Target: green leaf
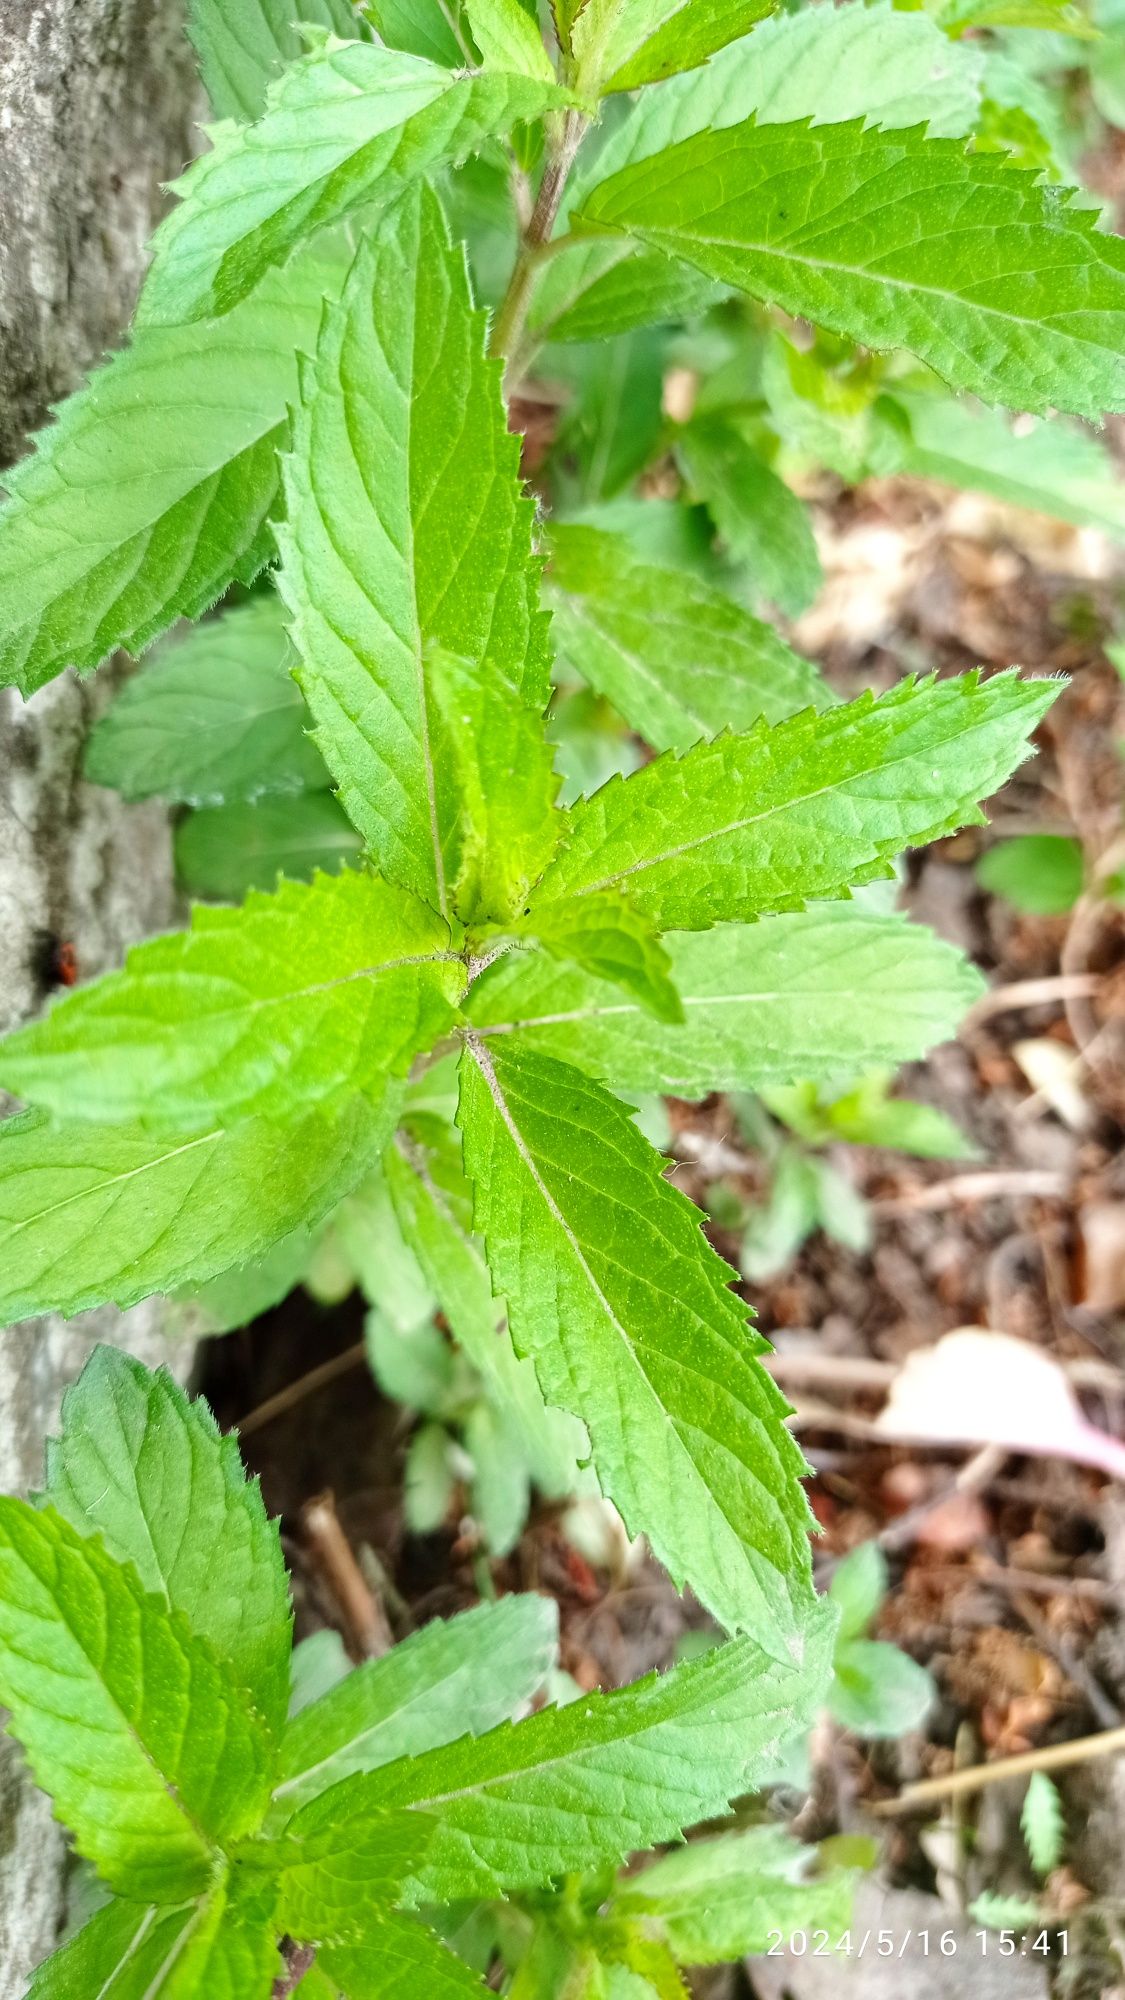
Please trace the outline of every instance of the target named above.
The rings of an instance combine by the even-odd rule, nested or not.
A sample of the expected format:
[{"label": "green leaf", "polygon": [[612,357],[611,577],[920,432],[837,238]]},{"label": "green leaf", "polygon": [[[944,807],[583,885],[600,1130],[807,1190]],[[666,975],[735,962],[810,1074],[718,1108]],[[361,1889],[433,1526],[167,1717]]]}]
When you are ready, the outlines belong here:
[{"label": "green leaf", "polygon": [[355,1772],[369,1772],[400,1759],[409,1759],[466,1733],[479,1734],[508,1719],[540,1688],[555,1658],[558,1612],[550,1599],[527,1595],[486,1602],[448,1622],[435,1619],[379,1660],[365,1663],[293,1718],[282,1745],[275,1799],[287,1813]]},{"label": "green leaf", "polygon": [[325,1626],[294,1645],[291,1657],[291,1677],[290,1714],[295,1715],[339,1683],[353,1669],[339,1632]]},{"label": "green leaf", "polygon": [[748,1328],[746,1308],[728,1290],[732,1274],[703,1239],[697,1209],[661,1178],[662,1164],[618,1100],[577,1070],[517,1047],[473,1041],[462,1056],[459,1124],[494,1283],[507,1299],[516,1352],[532,1355],[546,1400],[579,1416],[589,1432],[599,1480],[633,1533],[644,1532],[678,1585],[686,1581],[728,1630],[752,1630],[766,1649],[782,1660],[799,1651],[810,1604],[807,1504],[799,1482],[804,1462],[784,1424],[786,1405],[757,1359],[766,1344]]},{"label": "green leaf", "polygon": [[406,1894],[419,1901],[454,1901],[537,1887],[555,1875],[588,1870],[599,1862],[672,1839],[694,1823],[726,1812],[730,1799],[753,1787],[772,1766],[777,1744],[810,1721],[821,1695],[830,1621],[820,1609],[808,1629],[809,1647],[803,1667],[781,1661],[749,1640],[735,1641],[662,1676],[651,1676],[615,1693],[584,1695],[564,1709],[552,1708],[475,1741],[465,1740],[383,1769],[379,1790],[387,1808],[414,1805],[438,1823],[424,1866]]},{"label": "green leaf", "polygon": [[731,286],[877,349],[906,347],[956,386],[990,401],[1040,413],[1054,406],[1092,419],[1125,406],[1125,246],[1094,229],[1094,212],[1071,205],[1065,192],[1010,167],[1000,155],[965,152],[958,141],[861,129],[857,122],[810,129],[803,124],[760,126],[751,120],[715,133],[704,133],[612,176],[588,197],[579,218],[583,226],[623,232],[690,263]]},{"label": "green leaf", "polygon": [[[933,1106],[887,1095],[894,1074],[876,1070],[826,1105],[815,1105],[812,1120],[821,1126],[814,1144],[841,1137],[852,1144],[893,1148],[927,1158],[970,1158],[976,1156],[974,1146],[950,1117]],[[800,1131],[800,1120],[791,1118],[788,1107],[773,1093],[766,1093],[770,1110]]]},{"label": "green leaf", "polygon": [[26,2000],[200,2000],[268,2000],[282,1968],[266,1893],[248,1894],[239,1883],[220,1882],[205,1900],[168,1911],[132,1900],[109,1901],[79,1932],[38,1968]]},{"label": "green leaf", "polygon": [[766,1283],[786,1267],[821,1219],[821,1184],[815,1160],[793,1145],[782,1146],[773,1165],[768,1201],[752,1210],[740,1247],[739,1262],[742,1273],[754,1284]]},{"label": "green leaf", "polygon": [[271,593],[208,622],[166,649],[123,687],[88,739],[84,774],[95,783],[113,787],[131,801],[155,796],[196,805],[255,798],[269,792],[297,792],[329,784],[322,759],[305,733],[306,710],[289,670],[293,659],[277,601]]},{"label": "green leaf", "polygon": [[484,1990],[478,1977],[430,1932],[406,1916],[389,1915],[369,1924],[362,1946],[334,1947],[320,1954],[317,1960],[349,2000],[400,2000],[404,1992],[416,1993],[426,2000],[463,2000],[463,1995],[481,1995]]},{"label": "green leaf", "polygon": [[974,1922],[990,1929],[1020,1933],[1033,1926],[1043,1925],[1043,1913],[1034,1898],[996,1895],[988,1891],[977,1896],[968,1907],[968,1914]]},{"label": "green leaf", "polygon": [[482,1247],[471,1235],[472,1196],[463,1172],[455,1133],[447,1147],[422,1147],[399,1142],[386,1159],[387,1180],[403,1232],[424,1271],[456,1342],[480,1375],[491,1404],[505,1412],[519,1433],[538,1488],[552,1498],[569,1498],[582,1483],[578,1463],[589,1455],[583,1426],[563,1412],[546,1407],[531,1360],[518,1358],[503,1321],[502,1307],[494,1298]]},{"label": "green leaf", "polygon": [[533,937],[553,958],[576,965],[594,977],[607,980],[638,999],[645,1011],[664,1023],[683,1023],[684,1009],[672,977],[672,961],[650,922],[632,907],[627,897],[614,890],[597,896],[545,904],[541,909],[534,906],[517,930],[520,936]]},{"label": "green leaf", "polygon": [[250,1832],[260,1822],[270,1783],[266,1741],[227,1669],[168,1604],[145,1593],[133,1568],[113,1562],[99,1542],[82,1538],[55,1510],[0,1498],[0,1695],[38,1783],[52,1795],[58,1815],[72,1831],[78,1852],[92,1861],[109,1885],[139,1901],[176,1902],[203,1889],[214,1866],[216,1843]]},{"label": "green leaf", "polygon": [[1021,1828],[1035,1873],[1042,1879],[1050,1875],[1062,1860],[1066,1842],[1066,1826],[1062,1803],[1057,1787],[1044,1771],[1034,1771],[1030,1778],[1021,1811]]},{"label": "green leaf", "polygon": [[362,838],[330,792],[318,791],[193,812],[182,821],[175,833],[175,856],[179,882],[191,893],[226,902],[238,902],[251,890],[273,890],[280,876],[310,882],[319,871],[336,872],[359,860],[363,845]]},{"label": "green leaf", "polygon": [[1095,437],[1061,420],[1023,424],[1016,431],[1003,413],[979,408],[950,396],[901,389],[896,385],[892,394],[880,398],[874,414],[883,421],[871,456],[873,467],[883,474],[899,471],[989,493],[1005,501],[1084,526],[1095,526],[1118,542],[1125,541],[1125,501],[1117,468],[1109,452]]},{"label": "green leaf", "polygon": [[469,53],[461,25],[463,6],[460,0],[366,0],[365,12],[385,45],[452,68],[467,60]]},{"label": "green leaf", "polygon": [[197,1130],[216,1118],[301,1116],[328,1095],[348,1087],[379,1098],[389,1078],[404,1074],[416,1052],[430,1047],[449,1023],[464,987],[464,970],[444,921],[409,894],[367,875],[347,872],[305,885],[283,882],[270,897],[253,891],[242,910],[196,906],[190,930],[150,940],[130,951],[124,968],[70,994],[40,1020],[0,1041],[0,1078],[11,1090],[63,1115],[113,1123],[130,1120],[165,1130]]},{"label": "green leaf", "polygon": [[559,491],[558,506],[590,503],[616,495],[639,475],[659,447],[665,426],[662,404],[663,385],[668,359],[668,337],[664,331],[644,329],[614,341],[558,347],[550,354],[549,375],[568,391],[568,399],[560,415],[552,462]]},{"label": "green leaf", "polygon": [[886,1559],[878,1543],[870,1541],[858,1545],[843,1558],[833,1572],[828,1594],[840,1613],[837,1644],[862,1636],[874,1619],[887,1593],[888,1576]]},{"label": "green leaf", "polygon": [[888,0],[870,5],[843,5],[820,18],[806,11],[778,13],[697,70],[638,98],[584,173],[585,186],[596,172],[598,180],[697,134],[731,128],[753,114],[763,126],[808,119],[820,124],[861,119],[884,128],[928,126],[931,136],[968,136],[979,113],[982,58],[979,46],[953,44],[927,14],[898,12]]},{"label": "green leaf", "polygon": [[517,1031],[522,1045],[577,1065],[625,1090],[699,1099],[712,1091],[759,1089],[780,1082],[832,1077],[871,1066],[915,1060],[953,1032],[984,986],[977,972],[959,953],[918,925],[842,906],[765,919],[752,930],[733,925],[667,939],[675,982],[686,1012],[684,1027],[663,1026],[610,986],[542,960],[510,957],[499,962],[471,991],[467,1013],[486,1040]]},{"label": "green leaf", "polygon": [[[276,1918],[278,1928],[301,1941],[318,1945],[363,1942],[371,1920],[395,1902],[405,1877],[414,1873],[425,1855],[431,1830],[417,1814],[382,1810],[372,1792],[372,1774],[356,1773],[308,1801],[291,1819],[280,1841],[265,1844],[261,1860],[266,1865],[276,1855],[279,1864]],[[247,1858],[257,1859],[250,1847]]]},{"label": "green leaf", "polygon": [[475,42],[488,69],[537,79],[550,85],[555,83],[555,72],[535,22],[518,0],[465,0],[465,11]]},{"label": "green leaf", "polygon": [[92,375],[87,385],[59,406],[55,423],[37,436],[36,449],[4,476],[11,498],[0,513],[0,678],[28,695],[68,665],[92,669],[116,646],[137,653],[179,617],[198,617],[234,579],[249,582],[273,548],[269,522],[280,492],[278,448],[287,435],[287,406],[296,396],[297,351],[312,345],[323,296],[338,287],[343,271],[327,261],[303,258],[281,279],[272,279],[238,312],[220,323],[146,331]]},{"label": "green leaf", "polygon": [[174,1295],[180,1303],[191,1302],[193,1328],[210,1337],[242,1328],[287,1297],[306,1275],[315,1249],[315,1239],[301,1228],[274,1244],[262,1257],[221,1273],[200,1287],[188,1287]]},{"label": "green leaf", "polygon": [[[818,15],[807,10],[777,15],[691,73],[672,79],[662,90],[643,92],[586,165],[580,163],[570,207],[579,208],[592,187],[624,168],[699,132],[722,130],[756,112],[760,125],[809,118],[819,121],[862,118],[886,128],[928,124],[932,136],[971,133],[979,112],[982,57],[978,47],[951,43],[926,14],[900,12],[885,4],[839,6]],[[610,240],[583,243],[579,237],[572,248],[552,258],[539,274],[530,323],[564,341],[602,338],[651,320],[691,316],[723,288],[675,259]]]},{"label": "green leaf", "polygon": [[291,1622],[287,1579],[277,1526],[266,1515],[258,1482],[245,1477],[235,1436],[222,1436],[205,1401],[189,1398],[164,1368],[154,1372],[118,1349],[99,1345],[63,1399],[61,1437],[48,1441],[45,1498],[81,1535],[100,1535],[114,1560],[132,1564],[146,1590],[183,1614],[189,1626],[225,1661],[273,1736],[281,1735],[288,1706]]},{"label": "green leaf", "polygon": [[570,842],[543,879],[541,902],[622,888],[659,929],[694,928],[786,910],[887,874],[892,854],[983,820],[975,801],[993,793],[1027,753],[1026,738],[1056,696],[1059,684],[998,674],[983,682],[975,672],[942,681],[906,679],[877,700],[867,692],[851,703],[697,746],[679,759],[666,755],[627,779],[612,781],[570,810]]},{"label": "green leaf", "polygon": [[826,707],[832,698],[815,667],[790,650],[774,631],[731,598],[684,572],[637,559],[624,537],[577,525],[561,525],[551,531],[554,634],[562,653],[656,750],[683,749],[726,728],[746,731],[760,716],[773,723],[809,704]]},{"label": "green leaf", "polygon": [[[318,726],[317,740],[349,811],[384,872],[442,908],[466,858],[458,791],[432,744],[427,655],[436,648],[480,674],[476,726],[497,732],[481,750],[482,782],[506,743],[524,742],[527,725],[511,719],[512,701],[541,709],[547,693],[547,620],[536,608],[539,565],[531,550],[533,509],[519,486],[519,441],[507,432],[498,364],[484,357],[484,316],[472,311],[462,251],[452,250],[437,197],[427,190],[400,202],[380,233],[360,250],[338,309],[326,317],[315,362],[305,372],[295,451],[286,468],[291,524],[282,532],[282,590],[294,614],[294,632],[304,664],[298,676]],[[530,825],[540,826],[545,775],[533,757],[526,786],[505,782],[509,794],[526,799]]]},{"label": "green leaf", "polygon": [[227,313],[310,234],[340,220],[358,205],[376,200],[385,205],[432,169],[460,160],[520,119],[533,119],[567,100],[559,86],[493,71],[461,76],[412,55],[353,41],[329,43],[293,63],[269,90],[265,113],[253,126],[213,128],[213,148],[172,185],[182,201],[155,232],[152,263],[137,312],[140,325],[175,324]]},{"label": "green leaf", "polygon": [[380,1108],[352,1093],[342,1100],[327,1099],[298,1122],[282,1127],[259,1118],[182,1137],[158,1137],[136,1126],[55,1124],[36,1110],[0,1124],[0,1325],[49,1311],[72,1314],[109,1300],[125,1307],[150,1294],[205,1282],[239,1262],[253,1259],[296,1228],[312,1228],[357,1181],[385,1146],[398,1111],[397,1098]]},{"label": "green leaf", "polygon": [[1001,842],[989,849],[976,866],[977,878],[983,888],[1005,898],[1019,910],[1038,915],[1057,915],[1071,910],[1083,891],[1086,863],[1081,843],[1073,837],[1040,834],[1019,836]]},{"label": "green leaf", "polygon": [[408,1531],[415,1535],[429,1535],[441,1528],[449,1514],[458,1485],[458,1475],[453,1458],[453,1440],[443,1424],[435,1422],[420,1425],[411,1437],[404,1464],[404,1514]]},{"label": "green leaf", "polygon": [[785,612],[793,615],[806,608],[818,592],[822,579],[821,565],[805,508],[797,497],[751,446],[734,416],[718,415],[696,418],[677,433],[676,448],[694,490],[704,500],[731,555],[746,566],[756,599],[769,599]]},{"label": "green leaf", "polygon": [[852,1900],[851,1876],[841,1869],[815,1874],[816,1851],[792,1839],[782,1828],[764,1823],[695,1842],[665,1855],[615,1888],[609,1914],[642,1920],[646,1929],[667,1944],[680,1964],[688,1965],[719,1964],[766,1952],[776,1932],[827,1930],[834,1938],[849,1926]]},{"label": "green leaf", "polygon": [[188,34],[196,50],[203,81],[216,117],[250,120],[259,116],[265,106],[267,86],[305,47],[294,20],[324,28],[341,37],[353,37],[363,32],[363,23],[348,0],[191,0]]},{"label": "green leaf", "polygon": [[834,1717],[846,1728],[865,1738],[896,1737],[920,1726],[935,1700],[936,1692],[931,1674],[897,1646],[885,1642],[853,1639],[837,1647],[834,1678],[827,1702]]},{"label": "green leaf", "polygon": [[526,904],[532,885],[540,878],[558,845],[563,823],[554,806],[559,783],[541,716],[502,681],[492,663],[472,665],[451,655],[431,651],[424,664],[433,762],[444,777],[438,817],[450,824],[443,854],[444,876],[456,911],[469,923],[507,920]]},{"label": "green leaf", "polygon": [[774,0],[586,0],[573,29],[572,48],[578,66],[579,90],[594,95],[633,89],[703,64],[712,53],[746,33],[769,10]]},{"label": "green leaf", "polygon": [[520,1423],[508,1408],[497,1409],[489,1399],[474,1403],[465,1416],[462,1433],[464,1446],[471,1460],[470,1508],[488,1551],[495,1558],[502,1558],[514,1549],[527,1523],[530,1505],[531,1473],[534,1465],[533,1454],[527,1450]]}]

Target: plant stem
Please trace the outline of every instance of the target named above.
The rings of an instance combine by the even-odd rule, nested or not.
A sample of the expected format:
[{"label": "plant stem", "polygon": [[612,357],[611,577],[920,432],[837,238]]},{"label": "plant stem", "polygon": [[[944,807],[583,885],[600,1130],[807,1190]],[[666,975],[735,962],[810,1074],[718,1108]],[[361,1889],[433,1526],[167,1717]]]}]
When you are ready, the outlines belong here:
[{"label": "plant stem", "polygon": [[490,343],[490,353],[510,363],[520,341],[528,313],[537,264],[553,230],[571,168],[589,122],[584,113],[569,109],[563,116],[557,140],[549,151],[532,215],[521,235],[520,245],[508,286],[494,323]]},{"label": "plant stem", "polygon": [[949,1796],[971,1792],[997,1782],[1028,1775],[1034,1771],[1064,1768],[1094,1758],[1125,1753],[1125,1729],[1123,1725],[1089,1736],[1028,1751],[980,1765],[960,1768],[940,1777],[919,1781],[907,1786],[894,1798],[874,1803],[870,1810],[883,1817],[914,1811]]}]

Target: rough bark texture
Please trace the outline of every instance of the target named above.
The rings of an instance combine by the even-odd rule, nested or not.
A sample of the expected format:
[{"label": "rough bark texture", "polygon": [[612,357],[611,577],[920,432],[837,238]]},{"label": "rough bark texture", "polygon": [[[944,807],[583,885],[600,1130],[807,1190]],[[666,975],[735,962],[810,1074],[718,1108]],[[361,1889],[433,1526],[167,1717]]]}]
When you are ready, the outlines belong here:
[{"label": "rough bark texture", "polygon": [[[160,187],[189,156],[197,107],[190,54],[182,33],[182,0],[0,0],[0,465],[19,455],[27,431],[43,421],[50,403],[74,387],[87,366],[121,338],[143,269],[143,245],[161,205]],[[105,670],[94,685],[65,675],[25,706],[13,691],[0,691],[0,1028],[9,1026],[42,1005],[51,937],[73,942],[83,978],[117,962],[129,940],[168,923],[173,900],[166,817],[156,808],[130,808],[80,780],[82,745],[96,703],[104,702],[109,677]],[[106,1310],[67,1325],[53,1319],[0,1332],[0,1487],[23,1491],[41,1476],[43,1439],[56,1423],[61,1394],[96,1338],[110,1337],[153,1359],[162,1346],[157,1307],[145,1305],[122,1317]],[[59,1916],[62,1844],[45,1799],[29,1784],[6,1740],[0,1753],[0,2000],[20,2000],[30,1970],[54,1941]]]}]

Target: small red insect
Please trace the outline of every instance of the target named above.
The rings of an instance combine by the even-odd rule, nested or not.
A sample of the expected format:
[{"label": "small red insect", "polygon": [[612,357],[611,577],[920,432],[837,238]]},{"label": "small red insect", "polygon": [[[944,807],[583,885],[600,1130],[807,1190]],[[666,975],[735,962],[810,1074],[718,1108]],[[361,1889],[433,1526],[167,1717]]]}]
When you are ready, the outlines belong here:
[{"label": "small red insect", "polygon": [[41,990],[46,993],[57,987],[73,987],[78,983],[79,971],[76,949],[73,942],[62,940],[52,931],[44,929],[37,932],[32,947],[31,970]]}]

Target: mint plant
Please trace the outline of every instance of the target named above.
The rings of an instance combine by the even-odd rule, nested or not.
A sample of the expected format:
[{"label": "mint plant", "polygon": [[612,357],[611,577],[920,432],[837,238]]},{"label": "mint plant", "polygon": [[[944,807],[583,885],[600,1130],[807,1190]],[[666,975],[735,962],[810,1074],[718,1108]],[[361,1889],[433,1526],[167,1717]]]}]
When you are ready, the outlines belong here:
[{"label": "mint plant", "polygon": [[[131,342],[67,401],[14,474],[0,521],[0,677],[30,695],[68,665],[89,671],[117,646],[134,653],[236,587],[257,587],[143,671],[92,738],[91,776],[197,807],[180,834],[188,880],[233,906],[207,907],[0,1044],[0,1084],[29,1106],[0,1126],[0,1318],[209,1291],[217,1306],[295,1281],[321,1227],[376,1190],[461,1346],[528,1425],[557,1419],[627,1523],[732,1636],[709,1674],[741,1682],[752,1656],[779,1691],[823,1677],[800,1455],[727,1269],[632,1115],[635,1095],[824,1086],[915,1058],[954,1027],[977,982],[958,954],[910,923],[850,900],[901,852],[973,822],[1022,757],[1057,688],[1010,673],[915,680],[842,704],[760,613],[805,602],[817,583],[815,546],[784,472],[794,442],[858,471],[919,437],[948,390],[1030,413],[1125,409],[1125,252],[1064,189],[992,149],[980,53],[923,18],[855,5],[753,25],[765,6],[560,0],[545,31],[522,0],[318,3],[298,36],[274,0],[193,0],[191,32],[220,123],[158,232]],[[137,1646],[106,1658],[127,1736],[148,1716],[141,1653],[164,1647],[201,1689],[199,1713],[148,1739],[132,1835],[101,1839],[112,1814],[51,1761],[59,1742],[22,1694],[12,1712],[63,1816],[120,1893],[195,1898],[225,1855],[238,1926],[256,1937],[324,1931],[337,1809],[308,1794],[309,1820],[242,1867],[243,1843],[270,1839],[277,1709],[216,1635],[153,1616],[82,1529],[15,1512],[12,1602],[41,1604],[65,1570],[85,1607],[111,1597]],[[351,1868],[389,1910],[396,1895],[483,1896],[599,1865],[596,1812],[578,1835],[529,1810],[487,1833],[465,1805],[463,1846],[414,1851],[414,1824],[385,1826],[359,1790]],[[542,483],[562,504],[551,521],[521,483],[518,427],[530,368],[601,342],[611,364],[585,370]],[[548,714],[553,671],[579,676],[655,753],[627,775],[560,790],[555,743],[576,771],[581,723]],[[531,1725],[595,1759],[608,1713],[681,1715],[683,1678]],[[448,1751],[381,1784],[379,1813],[474,1789],[472,1757]],[[711,341],[714,362],[695,408],[669,417],[651,403],[667,362]],[[636,507],[622,488],[659,453],[670,454],[694,509]],[[660,1840],[718,1806],[720,1789],[636,1818],[606,1851]],[[1094,442],[1052,422],[1031,434],[1039,464],[1088,465]],[[1000,464],[999,415],[961,402],[984,463]],[[201,1940],[222,1924],[207,1902],[183,1920]],[[230,1733],[224,1768],[186,1765]],[[284,1842],[308,1835],[309,1872]],[[786,315],[814,323],[806,351]]]},{"label": "mint plant", "polygon": [[[554,1876],[615,1862],[632,1847],[675,1838],[692,1822],[718,1813],[768,1769],[779,1739],[808,1720],[831,1621],[818,1618],[807,1668],[781,1665],[749,1638],[620,1692],[509,1722],[543,1683],[554,1657],[555,1606],[541,1597],[505,1597],[444,1624],[437,1620],[290,1713],[291,1615],[278,1529],[204,1404],[115,1350],[99,1347],[65,1400],[61,1436],[49,1445],[45,1488],[34,1503],[0,1498],[0,1693],[34,1772],[108,1893],[100,1908],[34,1975],[29,2000],[140,2000],[140,1996],[258,2000],[316,1966],[301,1990],[367,2000],[408,1990],[444,1996],[485,1990],[469,1965],[441,1942],[421,1911],[542,1890]],[[678,1919],[690,1934],[690,1896]]]}]

